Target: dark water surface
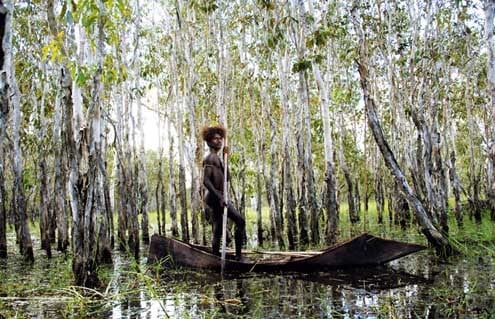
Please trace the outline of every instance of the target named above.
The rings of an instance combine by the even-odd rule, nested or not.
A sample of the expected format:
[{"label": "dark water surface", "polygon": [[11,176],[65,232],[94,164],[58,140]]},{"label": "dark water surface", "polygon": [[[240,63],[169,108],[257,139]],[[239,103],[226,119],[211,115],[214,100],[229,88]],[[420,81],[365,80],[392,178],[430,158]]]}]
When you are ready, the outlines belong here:
[{"label": "dark water surface", "polygon": [[313,274],[229,274],[222,277],[217,273],[184,269],[172,269],[158,275],[146,266],[146,257],[142,258],[139,266],[131,264],[128,257],[115,252],[113,265],[104,270],[107,286],[97,291],[88,291],[71,286],[70,259],[60,255],[48,260],[39,252],[34,265],[24,263],[15,253],[7,260],[0,260],[0,318],[90,318],[427,318],[495,318],[495,267],[493,258],[483,257],[453,259],[446,263],[439,262],[432,251],[428,250],[401,259],[387,266],[369,269],[353,269]]}]

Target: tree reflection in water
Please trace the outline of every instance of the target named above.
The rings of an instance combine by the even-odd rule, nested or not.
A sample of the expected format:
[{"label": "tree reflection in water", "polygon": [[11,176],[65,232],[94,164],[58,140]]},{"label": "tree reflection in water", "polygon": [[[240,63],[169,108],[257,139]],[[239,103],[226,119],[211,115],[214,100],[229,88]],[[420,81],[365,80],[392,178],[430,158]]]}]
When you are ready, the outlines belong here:
[{"label": "tree reflection in water", "polygon": [[[469,259],[461,257],[442,264],[430,252],[426,251],[402,259],[386,267],[317,273],[265,274],[232,274],[222,277],[216,273],[183,269],[168,269],[156,276],[146,267],[145,259],[141,261],[140,271],[135,270],[126,257],[116,258],[109,271],[112,276],[105,297],[78,299],[75,293],[70,294],[65,290],[51,288],[56,284],[63,288],[70,284],[70,278],[66,278],[60,268],[70,268],[70,262],[61,257],[38,262],[29,267],[13,257],[0,262],[0,314],[7,318],[116,318],[299,318],[491,318],[495,318],[495,263],[492,257]],[[19,283],[33,285],[32,293],[14,290]]]}]

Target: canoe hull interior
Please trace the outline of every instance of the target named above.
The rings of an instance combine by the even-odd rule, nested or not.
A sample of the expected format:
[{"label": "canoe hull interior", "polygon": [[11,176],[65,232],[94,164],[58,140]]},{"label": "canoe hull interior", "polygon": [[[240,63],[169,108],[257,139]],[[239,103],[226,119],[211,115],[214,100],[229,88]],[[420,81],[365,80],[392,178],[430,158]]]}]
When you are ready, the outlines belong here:
[{"label": "canoe hull interior", "polygon": [[[292,255],[288,252],[281,256],[276,256],[272,253],[259,253],[256,257],[246,256],[242,262],[227,258],[225,262],[225,271],[255,271],[269,272],[278,271],[295,271],[310,272],[351,267],[378,266],[426,248],[420,245],[401,242],[380,238],[365,233],[350,240],[335,245],[313,254],[304,256],[297,254]],[[205,249],[170,238],[157,235],[153,235],[151,239],[148,258],[150,264],[167,263],[203,269],[221,270],[221,258],[212,254]]]}]

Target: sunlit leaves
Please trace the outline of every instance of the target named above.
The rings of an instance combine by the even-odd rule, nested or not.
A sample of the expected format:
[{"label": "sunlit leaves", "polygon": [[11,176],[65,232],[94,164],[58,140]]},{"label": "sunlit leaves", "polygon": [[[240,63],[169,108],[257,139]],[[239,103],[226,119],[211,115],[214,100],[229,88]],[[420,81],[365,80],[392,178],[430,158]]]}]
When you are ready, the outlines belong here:
[{"label": "sunlit leaves", "polygon": [[292,68],[292,72],[295,73],[302,72],[307,70],[311,68],[311,61],[306,59],[302,59],[304,60],[299,60],[293,64]]},{"label": "sunlit leaves", "polygon": [[210,14],[216,10],[217,9],[218,9],[217,1],[213,0],[193,0],[190,2],[190,6],[195,9],[199,10],[206,14]]},{"label": "sunlit leaves", "polygon": [[91,75],[89,67],[82,65],[80,65],[75,68],[74,69],[72,77],[73,77],[76,83],[79,87],[84,87],[89,79],[91,78]]},{"label": "sunlit leaves", "polygon": [[309,47],[316,46],[321,47],[326,45],[328,40],[331,35],[332,37],[332,31],[328,28],[322,27],[320,27],[317,29],[308,37],[306,45]]},{"label": "sunlit leaves", "polygon": [[44,60],[50,59],[51,62],[55,62],[59,63],[65,58],[62,53],[62,49],[63,45],[64,37],[65,36],[63,31],[60,31],[48,44],[42,47],[42,60],[46,61]]},{"label": "sunlit leaves", "polygon": [[275,1],[267,0],[258,0],[256,1],[257,5],[266,10],[271,10],[275,9]]},{"label": "sunlit leaves", "polygon": [[121,82],[126,80],[128,76],[128,73],[124,66],[119,64],[115,61],[115,57],[111,55],[106,55],[104,58],[104,65],[103,72],[102,81],[107,84],[121,83]]}]

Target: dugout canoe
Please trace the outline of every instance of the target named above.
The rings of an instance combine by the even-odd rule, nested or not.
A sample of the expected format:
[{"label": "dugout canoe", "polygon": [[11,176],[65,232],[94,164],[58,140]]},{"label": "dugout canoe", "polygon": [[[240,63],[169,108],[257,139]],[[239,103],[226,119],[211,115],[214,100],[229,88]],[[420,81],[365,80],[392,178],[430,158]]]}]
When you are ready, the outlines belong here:
[{"label": "dugout canoe", "polygon": [[[227,255],[224,269],[228,271],[251,272],[294,271],[310,272],[351,267],[378,266],[426,248],[421,245],[386,239],[365,233],[346,241],[329,247],[321,251],[303,252],[255,252],[243,253],[243,259],[239,261],[234,260],[231,253]],[[164,263],[202,269],[221,270],[221,258],[211,253],[211,250],[207,247],[189,244],[179,240],[154,234],[151,239],[149,247],[148,264]]]}]

